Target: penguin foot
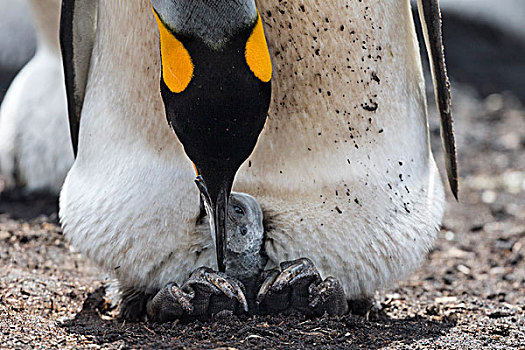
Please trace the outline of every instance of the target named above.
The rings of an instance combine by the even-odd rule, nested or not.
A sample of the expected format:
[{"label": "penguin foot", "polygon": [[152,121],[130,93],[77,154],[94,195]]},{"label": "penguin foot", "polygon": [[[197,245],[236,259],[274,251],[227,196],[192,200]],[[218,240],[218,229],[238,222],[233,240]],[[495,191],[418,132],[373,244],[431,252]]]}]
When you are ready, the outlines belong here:
[{"label": "penguin foot", "polygon": [[297,260],[281,263],[279,268],[264,272],[262,276],[262,283],[259,289],[256,300],[259,309],[259,313],[265,314],[278,313],[300,313],[310,316],[322,316],[325,312],[331,315],[340,315],[345,314],[348,310],[348,306],[342,286],[338,280],[330,276],[323,281],[312,260],[306,258],[302,258]]},{"label": "penguin foot", "polygon": [[180,288],[174,283],[169,283],[154,296],[147,304],[147,311],[148,319],[155,322],[166,322],[173,321],[178,319],[183,321],[202,320],[206,320],[210,319],[215,315],[220,315],[225,313],[240,314],[248,312],[248,304],[246,298],[243,283],[220,272],[216,272],[207,267],[201,267],[194,271],[186,282]]}]

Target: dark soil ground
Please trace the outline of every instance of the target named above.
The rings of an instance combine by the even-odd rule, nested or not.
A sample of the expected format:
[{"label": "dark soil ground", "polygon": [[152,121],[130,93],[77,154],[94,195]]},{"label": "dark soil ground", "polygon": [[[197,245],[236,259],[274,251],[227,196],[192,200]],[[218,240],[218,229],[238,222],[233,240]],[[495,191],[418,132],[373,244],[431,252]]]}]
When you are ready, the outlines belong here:
[{"label": "dark soil ground", "polygon": [[[408,280],[376,294],[376,309],[365,317],[350,315],[338,318],[307,319],[301,316],[282,316],[218,319],[208,323],[179,324],[127,323],[115,318],[106,308],[103,299],[103,278],[95,269],[66,243],[57,222],[56,198],[34,196],[30,198],[13,195],[0,197],[0,348],[95,348],[114,349],[137,348],[271,348],[294,349],[316,348],[381,349],[525,349],[525,111],[517,94],[513,92],[489,95],[485,90],[479,92],[466,85],[455,84],[454,104],[461,171],[461,203],[449,200],[444,223],[435,247],[422,267]],[[439,134],[437,118],[434,114],[431,118],[433,145],[439,152]],[[437,161],[441,162],[441,153],[436,153]]]}]

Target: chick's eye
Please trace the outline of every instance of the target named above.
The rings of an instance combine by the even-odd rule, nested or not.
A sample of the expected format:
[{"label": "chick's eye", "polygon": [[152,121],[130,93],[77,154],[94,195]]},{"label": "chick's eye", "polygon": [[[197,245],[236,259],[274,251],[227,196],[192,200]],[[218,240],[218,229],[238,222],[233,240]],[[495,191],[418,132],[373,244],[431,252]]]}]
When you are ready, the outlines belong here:
[{"label": "chick's eye", "polygon": [[245,214],[243,209],[242,208],[238,206],[234,206],[234,208],[233,208],[236,214],[243,215]]}]

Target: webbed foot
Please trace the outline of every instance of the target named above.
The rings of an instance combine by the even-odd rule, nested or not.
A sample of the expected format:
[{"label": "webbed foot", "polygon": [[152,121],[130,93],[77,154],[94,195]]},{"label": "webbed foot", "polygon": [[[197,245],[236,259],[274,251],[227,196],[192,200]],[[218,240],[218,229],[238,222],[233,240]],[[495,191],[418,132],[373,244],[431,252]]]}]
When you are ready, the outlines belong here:
[{"label": "webbed foot", "polygon": [[147,315],[150,320],[158,322],[167,322],[179,319],[184,321],[197,319],[202,320],[206,320],[211,318],[215,315],[225,312],[235,314],[240,314],[248,311],[248,306],[245,295],[244,288],[241,282],[222,273],[213,271],[212,269],[205,267],[201,267],[193,272],[180,289],[175,283],[170,283],[158,292],[147,304]]},{"label": "webbed foot", "polygon": [[331,315],[341,315],[347,312],[348,306],[342,286],[338,280],[332,277],[328,277],[324,281],[311,260],[306,258],[302,258],[297,260],[281,263],[279,268],[267,271],[263,275],[263,281],[259,289],[256,300],[260,313],[266,314],[273,313],[290,313],[297,312],[302,313],[308,316],[318,316],[322,315],[326,312]]}]

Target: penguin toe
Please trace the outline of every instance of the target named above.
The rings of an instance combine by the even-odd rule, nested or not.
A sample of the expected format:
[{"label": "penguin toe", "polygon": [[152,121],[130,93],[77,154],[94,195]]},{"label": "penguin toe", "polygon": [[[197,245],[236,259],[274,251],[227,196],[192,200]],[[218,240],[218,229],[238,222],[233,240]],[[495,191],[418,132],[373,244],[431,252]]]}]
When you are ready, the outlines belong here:
[{"label": "penguin toe", "polygon": [[193,307],[192,315],[200,319],[212,317],[224,311],[230,311],[236,314],[240,314],[248,312],[248,305],[245,293],[245,288],[242,282],[223,273],[215,271],[207,267],[200,267],[191,274],[189,279],[185,282],[182,288],[186,293],[192,293],[194,296],[192,301]]},{"label": "penguin toe", "polygon": [[333,277],[329,277],[323,281],[317,269],[311,260],[307,258],[300,259],[281,263],[279,268],[267,271],[263,275],[263,280],[260,286],[257,296],[257,304],[259,308],[259,313],[265,314],[282,313],[286,314],[295,313],[300,313],[309,316],[319,316],[325,313],[332,315],[340,315],[346,313],[348,308],[346,298],[341,283]]},{"label": "penguin toe", "polygon": [[148,319],[154,322],[168,322],[183,318],[185,315],[189,315],[193,310],[192,299],[192,295],[184,292],[174,283],[169,283],[163,288],[148,302],[146,307]]}]

